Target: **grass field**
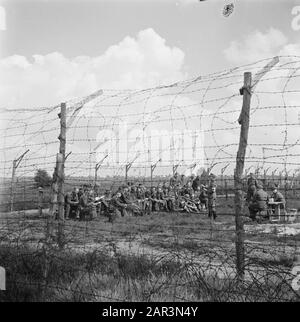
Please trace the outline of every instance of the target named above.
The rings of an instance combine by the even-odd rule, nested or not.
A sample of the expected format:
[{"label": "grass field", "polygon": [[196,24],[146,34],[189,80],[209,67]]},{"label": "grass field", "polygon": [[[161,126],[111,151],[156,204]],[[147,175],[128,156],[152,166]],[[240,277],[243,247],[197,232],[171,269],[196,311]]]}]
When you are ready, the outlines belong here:
[{"label": "grass field", "polygon": [[57,222],[52,222],[52,239],[47,245],[45,241],[46,218],[38,216],[37,210],[1,214],[0,265],[7,269],[8,291],[0,295],[0,299],[6,301],[59,301],[63,300],[74,301],[282,301],[299,300],[299,296],[291,289],[291,269],[297,260],[296,253],[300,235],[288,236],[277,235],[275,230],[268,234],[258,231],[250,231],[245,233],[245,279],[242,284],[237,278],[235,271],[235,228],[233,200],[224,201],[217,206],[219,215],[216,222],[211,222],[205,214],[167,213],[155,213],[143,216],[118,218],[112,225],[106,217],[101,216],[92,221],[81,222],[70,220],[65,222],[65,246],[63,250],[57,249]]},{"label": "grass field", "polygon": [[[117,218],[114,223],[110,223],[106,217],[101,216],[91,221],[82,222],[69,220],[64,223],[65,245],[63,250],[58,249],[57,242],[58,222],[47,223],[52,233],[49,241],[45,240],[46,217],[50,199],[50,189],[44,189],[44,216],[38,216],[37,203],[37,188],[31,178],[18,182],[15,192],[14,212],[8,212],[10,201],[10,186],[8,181],[1,189],[0,236],[0,265],[7,269],[7,291],[0,295],[0,300],[7,301],[188,301],[298,301],[300,296],[291,289],[291,270],[298,260],[300,234],[296,232],[292,235],[280,234],[280,227],[272,224],[271,229],[260,229],[247,220],[245,224],[245,277],[242,283],[236,276],[234,199],[230,196],[227,200],[220,189],[217,204],[218,217],[216,222],[212,222],[205,213],[200,214],[174,213],[154,213],[142,216]],[[300,210],[300,202],[296,192],[288,191],[288,207]]]}]

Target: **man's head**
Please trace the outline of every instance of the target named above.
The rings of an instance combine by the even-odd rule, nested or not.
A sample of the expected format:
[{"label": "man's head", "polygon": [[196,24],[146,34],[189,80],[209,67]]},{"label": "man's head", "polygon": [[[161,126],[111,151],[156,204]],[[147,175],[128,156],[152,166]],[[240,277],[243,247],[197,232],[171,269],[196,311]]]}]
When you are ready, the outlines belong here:
[{"label": "man's head", "polygon": [[273,184],[271,188],[273,193],[277,193],[278,189],[278,187],[275,183],[274,186]]}]

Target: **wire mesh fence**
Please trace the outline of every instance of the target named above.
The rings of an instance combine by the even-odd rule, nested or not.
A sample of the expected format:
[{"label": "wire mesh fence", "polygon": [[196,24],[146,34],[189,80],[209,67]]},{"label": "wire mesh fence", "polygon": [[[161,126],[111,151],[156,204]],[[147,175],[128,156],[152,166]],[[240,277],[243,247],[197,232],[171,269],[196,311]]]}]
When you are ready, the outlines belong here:
[{"label": "wire mesh fence", "polygon": [[[7,269],[7,293],[0,295],[2,300],[92,301],[298,301],[300,293],[295,290],[293,267],[299,265],[299,228],[298,218],[300,179],[299,155],[300,57],[282,56],[277,64],[265,72],[269,59],[172,84],[145,89],[99,90],[90,95],[66,101],[65,140],[62,134],[62,106],[2,108],[1,149],[1,197],[0,264]],[[252,73],[251,103],[249,133],[243,175],[243,191],[247,194],[247,176],[251,171],[267,192],[271,195],[273,184],[277,184],[286,201],[286,210],[277,222],[267,221],[259,224],[250,220],[247,207],[243,203],[243,241],[244,249],[243,278],[237,274],[235,180],[234,174],[241,127],[238,120],[241,113],[242,99],[239,90],[242,86],[245,71]],[[167,199],[178,206],[171,210],[165,207],[152,208],[148,211],[127,211],[116,216],[113,221],[95,205],[91,220],[64,219],[65,198],[77,186],[93,192],[93,199],[100,198],[108,191],[114,195],[120,187],[129,183],[130,188],[142,186],[148,192],[154,187],[169,187]],[[217,191],[216,220],[208,217],[207,210],[191,207],[184,195],[180,197],[170,188],[170,181],[178,173],[179,189],[185,190],[192,178],[204,186],[213,176]],[[58,172],[57,154],[63,152],[62,172]],[[193,198],[197,198],[197,188],[193,189]],[[37,170],[43,170],[45,174],[37,176]]]}]

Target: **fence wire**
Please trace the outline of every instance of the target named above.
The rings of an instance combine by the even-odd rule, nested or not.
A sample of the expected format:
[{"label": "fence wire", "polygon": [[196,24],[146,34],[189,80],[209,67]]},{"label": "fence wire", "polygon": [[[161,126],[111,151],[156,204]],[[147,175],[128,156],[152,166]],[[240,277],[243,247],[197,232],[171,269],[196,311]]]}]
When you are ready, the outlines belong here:
[{"label": "fence wire", "polygon": [[[210,220],[204,210],[191,213],[183,211],[154,211],[147,214],[121,216],[112,221],[99,213],[92,221],[65,220],[64,225],[64,248],[57,247],[59,222],[48,216],[52,193],[50,185],[43,187],[42,202],[34,176],[39,169],[46,170],[52,177],[59,149],[60,119],[60,106],[1,108],[0,149],[1,178],[0,195],[0,265],[7,269],[7,292],[0,295],[0,300],[89,301],[299,301],[299,293],[292,288],[295,276],[292,269],[299,264],[299,244],[300,228],[297,222],[253,224],[248,218],[248,210],[245,206],[245,278],[241,281],[236,274],[234,199],[234,172],[241,127],[237,121],[241,112],[242,100],[239,90],[243,84],[244,71],[250,71],[255,78],[269,61],[269,59],[211,74],[148,89],[124,90],[101,89],[88,96],[75,98],[66,102],[67,120],[66,158],[64,168],[64,196],[75,187],[89,186],[101,196],[108,189],[114,194],[121,185],[131,182],[143,185],[147,188],[169,182],[176,171],[184,184],[189,177],[209,173],[214,173],[217,190],[217,221]],[[252,96],[249,134],[244,173],[245,178],[252,171],[268,193],[275,182],[286,199],[288,212],[300,210],[299,116],[300,106],[300,56],[281,56],[278,63],[259,82],[253,89]],[[27,150],[17,167],[12,179],[13,163]]]}]

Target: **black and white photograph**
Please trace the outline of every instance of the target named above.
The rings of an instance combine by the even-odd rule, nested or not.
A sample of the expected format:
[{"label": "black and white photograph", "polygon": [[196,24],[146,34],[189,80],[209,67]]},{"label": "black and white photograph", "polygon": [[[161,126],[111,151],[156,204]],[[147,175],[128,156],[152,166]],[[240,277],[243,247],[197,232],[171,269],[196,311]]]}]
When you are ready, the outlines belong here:
[{"label": "black and white photograph", "polygon": [[92,302],[98,308],[96,321],[108,318],[140,319],[145,318],[201,318],[202,305],[208,302],[300,302],[300,0],[2,0],[0,4],[0,302]]}]

